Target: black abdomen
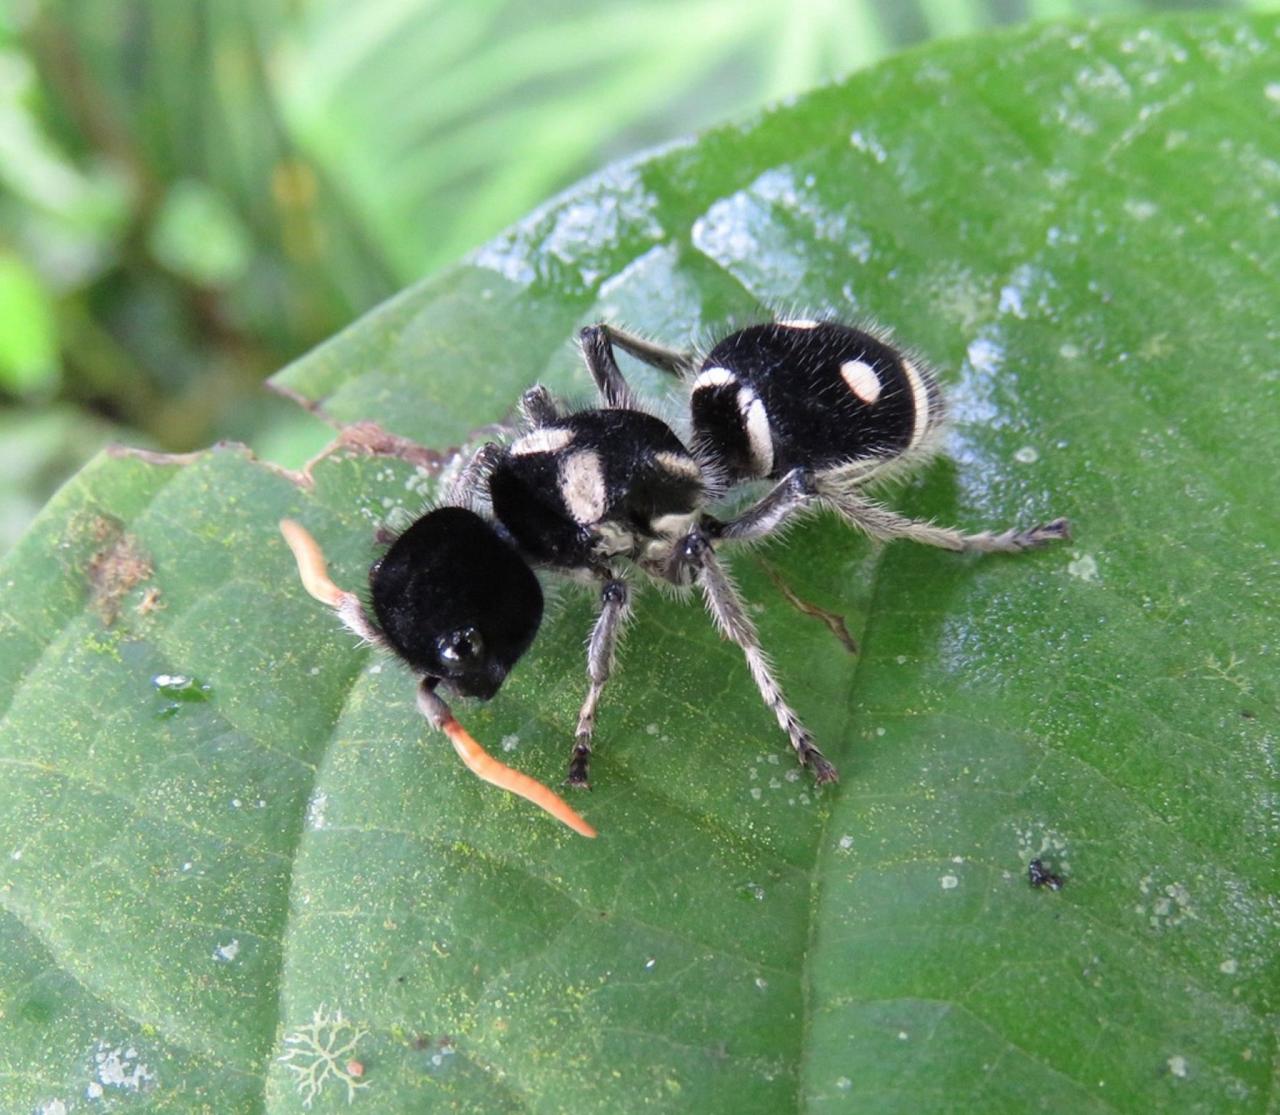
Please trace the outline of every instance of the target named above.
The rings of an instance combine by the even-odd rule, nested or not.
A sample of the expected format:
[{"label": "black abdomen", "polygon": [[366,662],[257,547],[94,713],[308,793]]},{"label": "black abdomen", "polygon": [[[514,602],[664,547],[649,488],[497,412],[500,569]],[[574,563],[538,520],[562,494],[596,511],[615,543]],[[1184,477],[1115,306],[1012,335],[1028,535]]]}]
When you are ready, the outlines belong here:
[{"label": "black abdomen", "polygon": [[706,358],[694,383],[691,404],[695,441],[728,468],[734,479],[779,478],[797,467],[819,472],[856,460],[893,459],[916,448],[941,419],[941,401],[935,382],[927,370],[884,341],[864,331],[833,322],[798,321],[764,324],[739,331],[718,344]]}]

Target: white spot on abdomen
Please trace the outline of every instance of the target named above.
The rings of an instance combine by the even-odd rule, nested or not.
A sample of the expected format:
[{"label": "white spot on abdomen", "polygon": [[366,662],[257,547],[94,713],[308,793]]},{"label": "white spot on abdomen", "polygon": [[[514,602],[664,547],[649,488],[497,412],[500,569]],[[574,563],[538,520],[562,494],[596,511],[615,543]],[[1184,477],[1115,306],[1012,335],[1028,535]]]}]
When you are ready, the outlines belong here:
[{"label": "white spot on abdomen", "polygon": [[757,475],[766,477],[773,471],[774,453],[769,419],[763,403],[752,389],[744,387],[739,390],[737,397],[737,403],[746,431],[750,453]]},{"label": "white spot on abdomen", "polygon": [[923,439],[928,428],[930,413],[929,390],[923,374],[911,361],[903,359],[901,366],[910,388],[914,410],[914,426],[909,447],[917,446]]},{"label": "white spot on abdomen", "polygon": [[855,396],[868,405],[873,404],[879,399],[882,387],[878,376],[873,367],[864,361],[857,360],[843,362],[840,368],[841,376]]},{"label": "white spot on abdomen", "polygon": [[603,517],[606,504],[605,482],[599,455],[591,450],[582,450],[567,457],[562,464],[560,477],[561,493],[572,517],[582,525],[593,524]]},{"label": "white spot on abdomen", "polygon": [[552,427],[536,430],[522,437],[511,445],[510,452],[514,455],[527,455],[541,453],[555,453],[566,447],[573,439],[573,431],[563,428]]}]

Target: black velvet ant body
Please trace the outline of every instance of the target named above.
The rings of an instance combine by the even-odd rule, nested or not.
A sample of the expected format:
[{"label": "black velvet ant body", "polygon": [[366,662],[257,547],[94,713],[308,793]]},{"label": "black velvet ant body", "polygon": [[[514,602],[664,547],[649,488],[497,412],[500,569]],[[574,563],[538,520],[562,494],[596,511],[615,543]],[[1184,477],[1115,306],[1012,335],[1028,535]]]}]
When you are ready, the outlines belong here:
[{"label": "black velvet ant body", "polygon": [[[533,640],[543,614],[542,594],[533,568],[547,569],[599,584],[601,606],[587,650],[588,693],[581,709],[566,782],[587,787],[596,711],[630,607],[629,570],[676,585],[696,585],[721,633],[742,649],[756,686],[796,753],[820,784],[838,776],[784,697],[748,613],[716,552],[725,544],[762,538],[803,512],[826,507],[877,539],[904,538],[957,551],[1019,552],[1069,537],[1064,518],[1024,530],[971,534],[904,517],[865,496],[867,484],[924,459],[935,449],[944,413],[940,392],[927,367],[882,336],[833,321],[789,320],[751,326],[721,340],[701,361],[601,323],[581,331],[582,352],[599,394],[599,409],[568,412],[540,386],[520,399],[521,430],[509,444],[487,443],[466,463],[442,506],[424,515],[397,539],[371,571],[372,620],[355,603],[333,604],[349,627],[394,651],[423,677],[419,704],[435,724],[451,713],[434,691],[440,683],[467,697],[491,698]],[[690,439],[687,443],[635,401],[616,363],[614,347],[688,382]],[[716,518],[707,508],[741,483],[773,481],[766,494],[729,519]]]}]

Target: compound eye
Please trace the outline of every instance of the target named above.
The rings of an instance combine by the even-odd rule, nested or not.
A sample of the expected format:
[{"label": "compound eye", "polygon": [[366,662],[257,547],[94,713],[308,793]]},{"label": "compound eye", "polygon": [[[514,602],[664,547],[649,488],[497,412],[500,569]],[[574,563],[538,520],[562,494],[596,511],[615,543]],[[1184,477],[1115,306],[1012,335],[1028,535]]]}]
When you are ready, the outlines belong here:
[{"label": "compound eye", "polygon": [[440,641],[440,655],[443,660],[453,664],[462,664],[479,660],[484,656],[484,644],[479,631],[474,627],[466,627],[443,636]]}]

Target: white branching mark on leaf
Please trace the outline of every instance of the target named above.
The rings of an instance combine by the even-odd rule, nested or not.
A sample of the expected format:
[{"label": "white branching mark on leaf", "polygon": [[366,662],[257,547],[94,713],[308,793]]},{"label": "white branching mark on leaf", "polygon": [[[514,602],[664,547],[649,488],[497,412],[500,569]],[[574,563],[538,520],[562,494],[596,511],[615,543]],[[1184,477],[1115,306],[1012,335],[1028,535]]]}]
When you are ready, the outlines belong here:
[{"label": "white branching mark on leaf", "polygon": [[324,1003],[313,1011],[311,1022],[283,1038],[283,1042],[288,1048],[276,1060],[296,1075],[296,1088],[303,1101],[303,1107],[309,1109],[314,1098],[321,1093],[330,1076],[346,1084],[348,1104],[352,1103],[357,1089],[367,1087],[371,1081],[358,1079],[349,1069],[354,1065],[360,1065],[360,1076],[364,1067],[352,1056],[358,1043],[369,1031],[359,1029],[338,1010],[330,1013]]},{"label": "white branching mark on leaf", "polygon": [[1244,665],[1244,661],[1233,652],[1230,653],[1228,661],[1223,664],[1215,654],[1207,655],[1204,662],[1206,673],[1202,676],[1211,680],[1221,680],[1237,688],[1241,694],[1248,696],[1252,694],[1252,688],[1248,681],[1242,678],[1239,673],[1240,667]]}]

